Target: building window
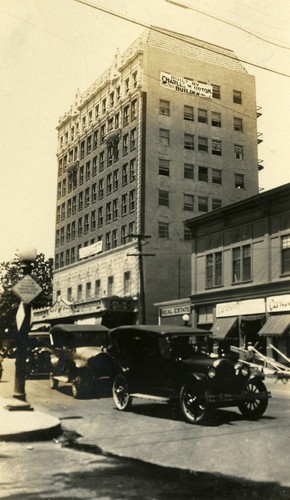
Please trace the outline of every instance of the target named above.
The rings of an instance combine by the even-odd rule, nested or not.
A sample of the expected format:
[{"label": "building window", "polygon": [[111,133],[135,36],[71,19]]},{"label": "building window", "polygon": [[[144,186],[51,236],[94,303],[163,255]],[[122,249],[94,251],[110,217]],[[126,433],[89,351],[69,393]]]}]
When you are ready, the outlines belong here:
[{"label": "building window", "polygon": [[222,171],[218,169],[213,169],[212,172],[212,183],[217,184],[222,184]]},{"label": "building window", "polygon": [[72,302],[72,288],[70,287],[68,288],[67,289],[67,300],[70,302]]},{"label": "building window", "polygon": [[123,137],[123,156],[127,154],[128,154],[128,149],[129,139],[129,135],[127,134],[126,133]]},{"label": "building window", "polygon": [[106,194],[108,195],[112,193],[112,173],[111,173],[107,175],[106,186]]},{"label": "building window", "polygon": [[121,228],[121,245],[123,245],[127,243],[126,230],[126,225],[123,225]]},{"label": "building window", "polygon": [[103,144],[105,140],[106,130],[106,124],[103,124],[100,129],[101,143],[102,144]]},{"label": "building window", "polygon": [[221,113],[216,112],[212,112],[212,120],[211,122],[212,126],[221,128]]},{"label": "building window", "polygon": [[95,281],[95,298],[100,298],[101,296],[101,281],[102,280],[98,279],[96,280]]},{"label": "building window", "polygon": [[106,112],[106,110],[107,102],[105,97],[102,101],[102,114],[105,114]]},{"label": "building window", "polygon": [[113,220],[117,220],[118,218],[118,199],[114,199],[113,202]]},{"label": "building window", "polygon": [[61,197],[61,182],[58,183],[57,194],[57,199],[60,199]]},{"label": "building window", "polygon": [[87,153],[88,155],[91,151],[92,149],[92,137],[91,135],[87,137]]},{"label": "building window", "polygon": [[184,148],[190,150],[194,150],[194,135],[190,134],[184,134]]},{"label": "building window", "polygon": [[208,123],[207,110],[203,109],[200,109],[199,107],[198,112],[198,122],[201,123],[207,124]]},{"label": "building window", "polygon": [[198,179],[199,181],[208,182],[208,169],[207,167],[199,166],[198,169]]},{"label": "building window", "polygon": [[194,166],[195,165],[186,163],[185,165],[184,163],[184,178],[190,179],[193,180],[194,178]]},{"label": "building window", "polygon": [[83,230],[83,220],[84,219],[80,218],[78,220],[78,236],[82,236]]},{"label": "building window", "polygon": [[159,129],[159,142],[164,145],[167,146],[169,146],[170,142],[170,131],[166,129]]},{"label": "building window", "polygon": [[71,239],[74,240],[76,236],[76,222],[74,221],[72,222],[71,231]]},{"label": "building window", "polygon": [[125,81],[125,92],[128,93],[130,89],[129,82],[129,78],[126,78]]},{"label": "building window", "polygon": [[290,234],[288,235],[282,236],[281,241],[281,262],[282,274],[289,274],[290,272]]},{"label": "building window", "polygon": [[72,248],[71,251],[71,263],[74,263],[75,261],[75,248]]},{"label": "building window", "polygon": [[222,252],[216,252],[211,254],[206,255],[206,270],[205,277],[206,275],[206,280],[205,284],[206,288],[210,288],[222,285]]},{"label": "building window", "polygon": [[68,224],[66,230],[66,240],[68,243],[71,239],[71,224]]},{"label": "building window", "polygon": [[185,226],[184,227],[184,241],[190,241],[192,238],[192,234],[190,228],[189,228]]},{"label": "building window", "polygon": [[113,191],[114,191],[118,190],[119,180],[119,169],[116,169],[113,173]]},{"label": "building window", "polygon": [[82,141],[80,147],[80,157],[81,159],[84,158],[85,152],[85,141]]},{"label": "building window", "polygon": [[133,102],[132,100],[131,107],[131,121],[134,121],[132,120],[136,119],[137,115],[137,102],[136,98]]},{"label": "building window", "polygon": [[60,267],[62,267],[64,266],[64,253],[62,252],[60,252],[60,265],[59,263]]},{"label": "building window", "polygon": [[239,189],[243,189],[245,188],[244,179],[244,175],[242,174],[237,174],[236,172],[235,177],[235,188]]},{"label": "building window", "polygon": [[93,149],[96,149],[98,145],[98,130],[96,130],[95,132],[94,130],[93,139]]},{"label": "building window", "polygon": [[112,117],[108,119],[108,132],[112,131],[114,127],[114,118]]},{"label": "building window", "polygon": [[86,284],[86,300],[92,299],[91,298],[91,284],[92,283],[88,282]]},{"label": "building window", "polygon": [[243,132],[243,122],[242,118],[234,117],[234,130],[239,132]]},{"label": "building window", "polygon": [[83,208],[83,192],[80,192],[78,198],[78,209],[80,212]]},{"label": "building window", "polygon": [[121,204],[122,216],[123,216],[127,215],[128,211],[128,195],[126,192],[124,195],[123,193],[121,200]]},{"label": "building window", "polygon": [[72,199],[68,199],[67,204],[67,217],[70,217],[72,213]]},{"label": "building window", "polygon": [[99,180],[99,184],[98,197],[100,199],[102,199],[104,195],[104,180],[103,178]]},{"label": "building window", "polygon": [[233,90],[233,102],[237,104],[242,104],[242,93],[241,91]]},{"label": "building window", "polygon": [[123,114],[123,125],[125,126],[129,124],[129,105],[128,105],[126,106],[125,106]]},{"label": "building window", "polygon": [[106,223],[110,223],[112,219],[112,203],[110,202],[109,201],[106,205]]},{"label": "building window", "polygon": [[96,228],[96,212],[94,209],[91,213],[91,231],[94,231]]},{"label": "building window", "polygon": [[251,247],[248,243],[248,245],[244,245],[240,247],[234,248],[232,252],[233,272],[233,283],[245,282],[251,280]]},{"label": "building window", "polygon": [[222,154],[222,145],[221,141],[213,139],[212,140],[212,154],[215,155],[221,156]]},{"label": "building window", "polygon": [[158,237],[164,239],[169,239],[169,224],[164,222],[159,222],[158,225]]},{"label": "building window", "polygon": [[120,114],[119,112],[115,114],[115,129],[117,130],[119,128],[120,122]]},{"label": "building window", "polygon": [[134,72],[132,75],[132,82],[133,88],[136,88],[138,84],[138,82],[137,77],[138,73],[139,72],[135,71]]},{"label": "building window", "polygon": [[199,195],[198,200],[198,211],[201,212],[208,212],[208,198],[206,197],[200,197]]},{"label": "building window", "polygon": [[100,154],[100,160],[99,171],[102,172],[104,170],[105,166],[105,151],[102,151]]},{"label": "building window", "polygon": [[91,189],[91,201],[92,203],[96,202],[97,196],[97,187],[96,183],[93,183]]},{"label": "building window", "polygon": [[184,204],[183,209],[187,211],[194,211],[194,196],[192,195],[184,194]]},{"label": "building window", "polygon": [[128,164],[124,164],[122,167],[122,186],[124,186],[128,184]]},{"label": "building window", "polygon": [[89,214],[86,214],[84,217],[84,232],[85,234],[89,232]]},{"label": "building window", "polygon": [[104,218],[103,214],[104,212],[103,208],[102,206],[98,208],[98,227],[102,227],[103,226]]},{"label": "building window", "polygon": [[87,162],[86,165],[86,180],[87,182],[90,178],[90,162]]},{"label": "building window", "polygon": [[159,114],[169,116],[170,114],[170,101],[160,99],[159,104]]},{"label": "building window", "polygon": [[222,200],[218,199],[212,199],[212,210],[218,209],[222,207]]},{"label": "building window", "polygon": [[134,189],[129,192],[129,212],[132,213],[135,209],[135,189]]},{"label": "building window", "polygon": [[90,188],[86,188],[85,193],[85,207],[88,207],[90,203]]},{"label": "building window", "polygon": [[221,99],[221,90],[220,86],[212,84],[212,97],[216,99]]},{"label": "building window", "polygon": [[169,160],[161,159],[159,159],[159,175],[169,176],[170,172],[169,167]]},{"label": "building window", "polygon": [[239,160],[243,160],[244,158],[244,151],[243,146],[239,145],[234,145],[234,150],[235,158]]},{"label": "building window", "polygon": [[201,151],[208,152],[208,138],[198,136],[198,150]]},{"label": "building window", "polygon": [[65,240],[65,234],[64,227],[62,227],[60,231],[60,244],[63,244]]},{"label": "building window", "polygon": [[191,106],[184,105],[184,120],[190,121],[194,121],[194,108]]},{"label": "building window", "polygon": [[116,248],[117,246],[117,229],[114,229],[112,232],[112,248]]},{"label": "building window", "polygon": [[130,271],[126,271],[124,274],[124,295],[129,295],[131,292],[131,275]]},{"label": "building window", "polygon": [[105,236],[105,250],[107,251],[111,249],[111,233],[109,232],[107,232]]},{"label": "building window", "polygon": [[82,166],[80,167],[79,178],[79,184],[82,185],[84,181],[84,166]]},{"label": "building window", "polygon": [[130,161],[130,182],[134,181],[136,177],[136,160],[135,158]]},{"label": "building window", "polygon": [[169,191],[161,190],[159,190],[158,202],[159,206],[164,206],[169,207]]},{"label": "building window", "polygon": [[114,282],[114,278],[113,276],[109,276],[108,279],[108,295],[109,297],[113,295],[113,288]]},{"label": "building window", "polygon": [[82,300],[82,284],[78,284],[77,289],[77,300],[80,301]]},{"label": "building window", "polygon": [[131,151],[135,149],[136,147],[136,136],[137,138],[136,128],[135,128],[131,130],[130,135],[130,149]]}]

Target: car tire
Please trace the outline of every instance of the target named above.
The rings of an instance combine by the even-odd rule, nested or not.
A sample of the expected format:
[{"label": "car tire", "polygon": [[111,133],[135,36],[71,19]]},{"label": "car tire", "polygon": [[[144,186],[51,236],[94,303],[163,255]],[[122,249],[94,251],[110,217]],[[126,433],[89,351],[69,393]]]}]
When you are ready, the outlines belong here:
[{"label": "car tire", "polygon": [[53,389],[58,389],[59,383],[59,381],[58,380],[54,378],[52,374],[50,374],[50,388]]},{"label": "car tire", "polygon": [[[248,417],[246,418],[254,419],[258,418],[262,416],[266,410],[268,405],[268,394],[265,398],[261,399],[253,399],[250,401],[244,401],[239,404],[238,407],[243,416]],[[262,392],[268,392],[264,384],[261,380],[257,378],[253,378],[248,381],[245,393],[253,394],[258,396]]]},{"label": "car tire", "polygon": [[115,405],[118,410],[123,411],[129,410],[132,404],[132,398],[129,394],[128,390],[128,386],[126,380],[124,376],[119,374],[115,379],[112,388],[113,398]]},{"label": "car tire", "polygon": [[182,414],[185,420],[190,423],[194,424],[198,424],[202,423],[205,419],[207,414],[207,408],[205,394],[201,393],[194,389],[188,386],[184,385],[180,392],[180,406]]}]

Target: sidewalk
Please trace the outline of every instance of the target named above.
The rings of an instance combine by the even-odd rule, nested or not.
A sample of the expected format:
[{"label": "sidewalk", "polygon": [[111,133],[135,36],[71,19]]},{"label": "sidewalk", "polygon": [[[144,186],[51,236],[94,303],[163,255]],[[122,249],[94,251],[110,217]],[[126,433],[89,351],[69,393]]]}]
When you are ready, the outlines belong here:
[{"label": "sidewalk", "polygon": [[[13,391],[13,385],[14,379],[7,378],[7,371],[5,369],[0,386],[0,441],[42,441],[52,439],[61,434],[62,430],[60,420],[55,417],[42,412],[36,411],[26,403],[16,398],[12,397]],[[11,363],[14,363],[14,360],[7,360]]]}]

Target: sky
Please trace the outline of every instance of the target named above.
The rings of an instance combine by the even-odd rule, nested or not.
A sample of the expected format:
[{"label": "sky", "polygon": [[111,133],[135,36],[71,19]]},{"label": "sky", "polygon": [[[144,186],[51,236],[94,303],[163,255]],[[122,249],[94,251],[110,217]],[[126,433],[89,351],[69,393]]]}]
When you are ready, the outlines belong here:
[{"label": "sky", "polygon": [[[1,156],[0,163],[0,262],[12,260],[17,251],[33,247],[47,258],[53,257],[54,245],[57,168],[57,126],[59,117],[70,108],[78,89],[83,92],[111,65],[117,48],[122,52],[145,30],[143,26],[97,10],[76,0],[0,0],[0,111],[1,115],[0,126]],[[165,0],[88,0],[92,4],[113,11],[143,24],[157,26],[186,34],[233,50],[243,62],[248,72],[256,77],[257,105],[262,107],[263,114],[258,120],[258,131],[263,133],[263,142],[258,149],[258,157],[263,161],[264,169],[259,174],[259,190],[268,190],[290,181],[289,151],[290,143],[290,0],[173,0],[190,7],[186,9]],[[220,18],[228,22],[222,22],[215,18]]]}]

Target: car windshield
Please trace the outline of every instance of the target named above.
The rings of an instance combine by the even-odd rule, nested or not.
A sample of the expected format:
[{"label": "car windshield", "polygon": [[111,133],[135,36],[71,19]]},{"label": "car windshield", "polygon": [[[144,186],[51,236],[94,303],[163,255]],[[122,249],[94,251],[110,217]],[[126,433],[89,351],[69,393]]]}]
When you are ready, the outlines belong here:
[{"label": "car windshield", "polygon": [[171,335],[166,338],[170,345],[171,350],[173,357],[177,357],[182,359],[186,359],[193,356],[197,354],[204,355],[210,354],[209,353],[208,336],[204,335]]},{"label": "car windshield", "polygon": [[96,346],[100,347],[106,345],[106,332],[82,332],[72,333],[68,332],[60,333],[58,332],[53,335],[54,346],[58,348],[64,348],[73,349],[77,347],[90,346]]}]

